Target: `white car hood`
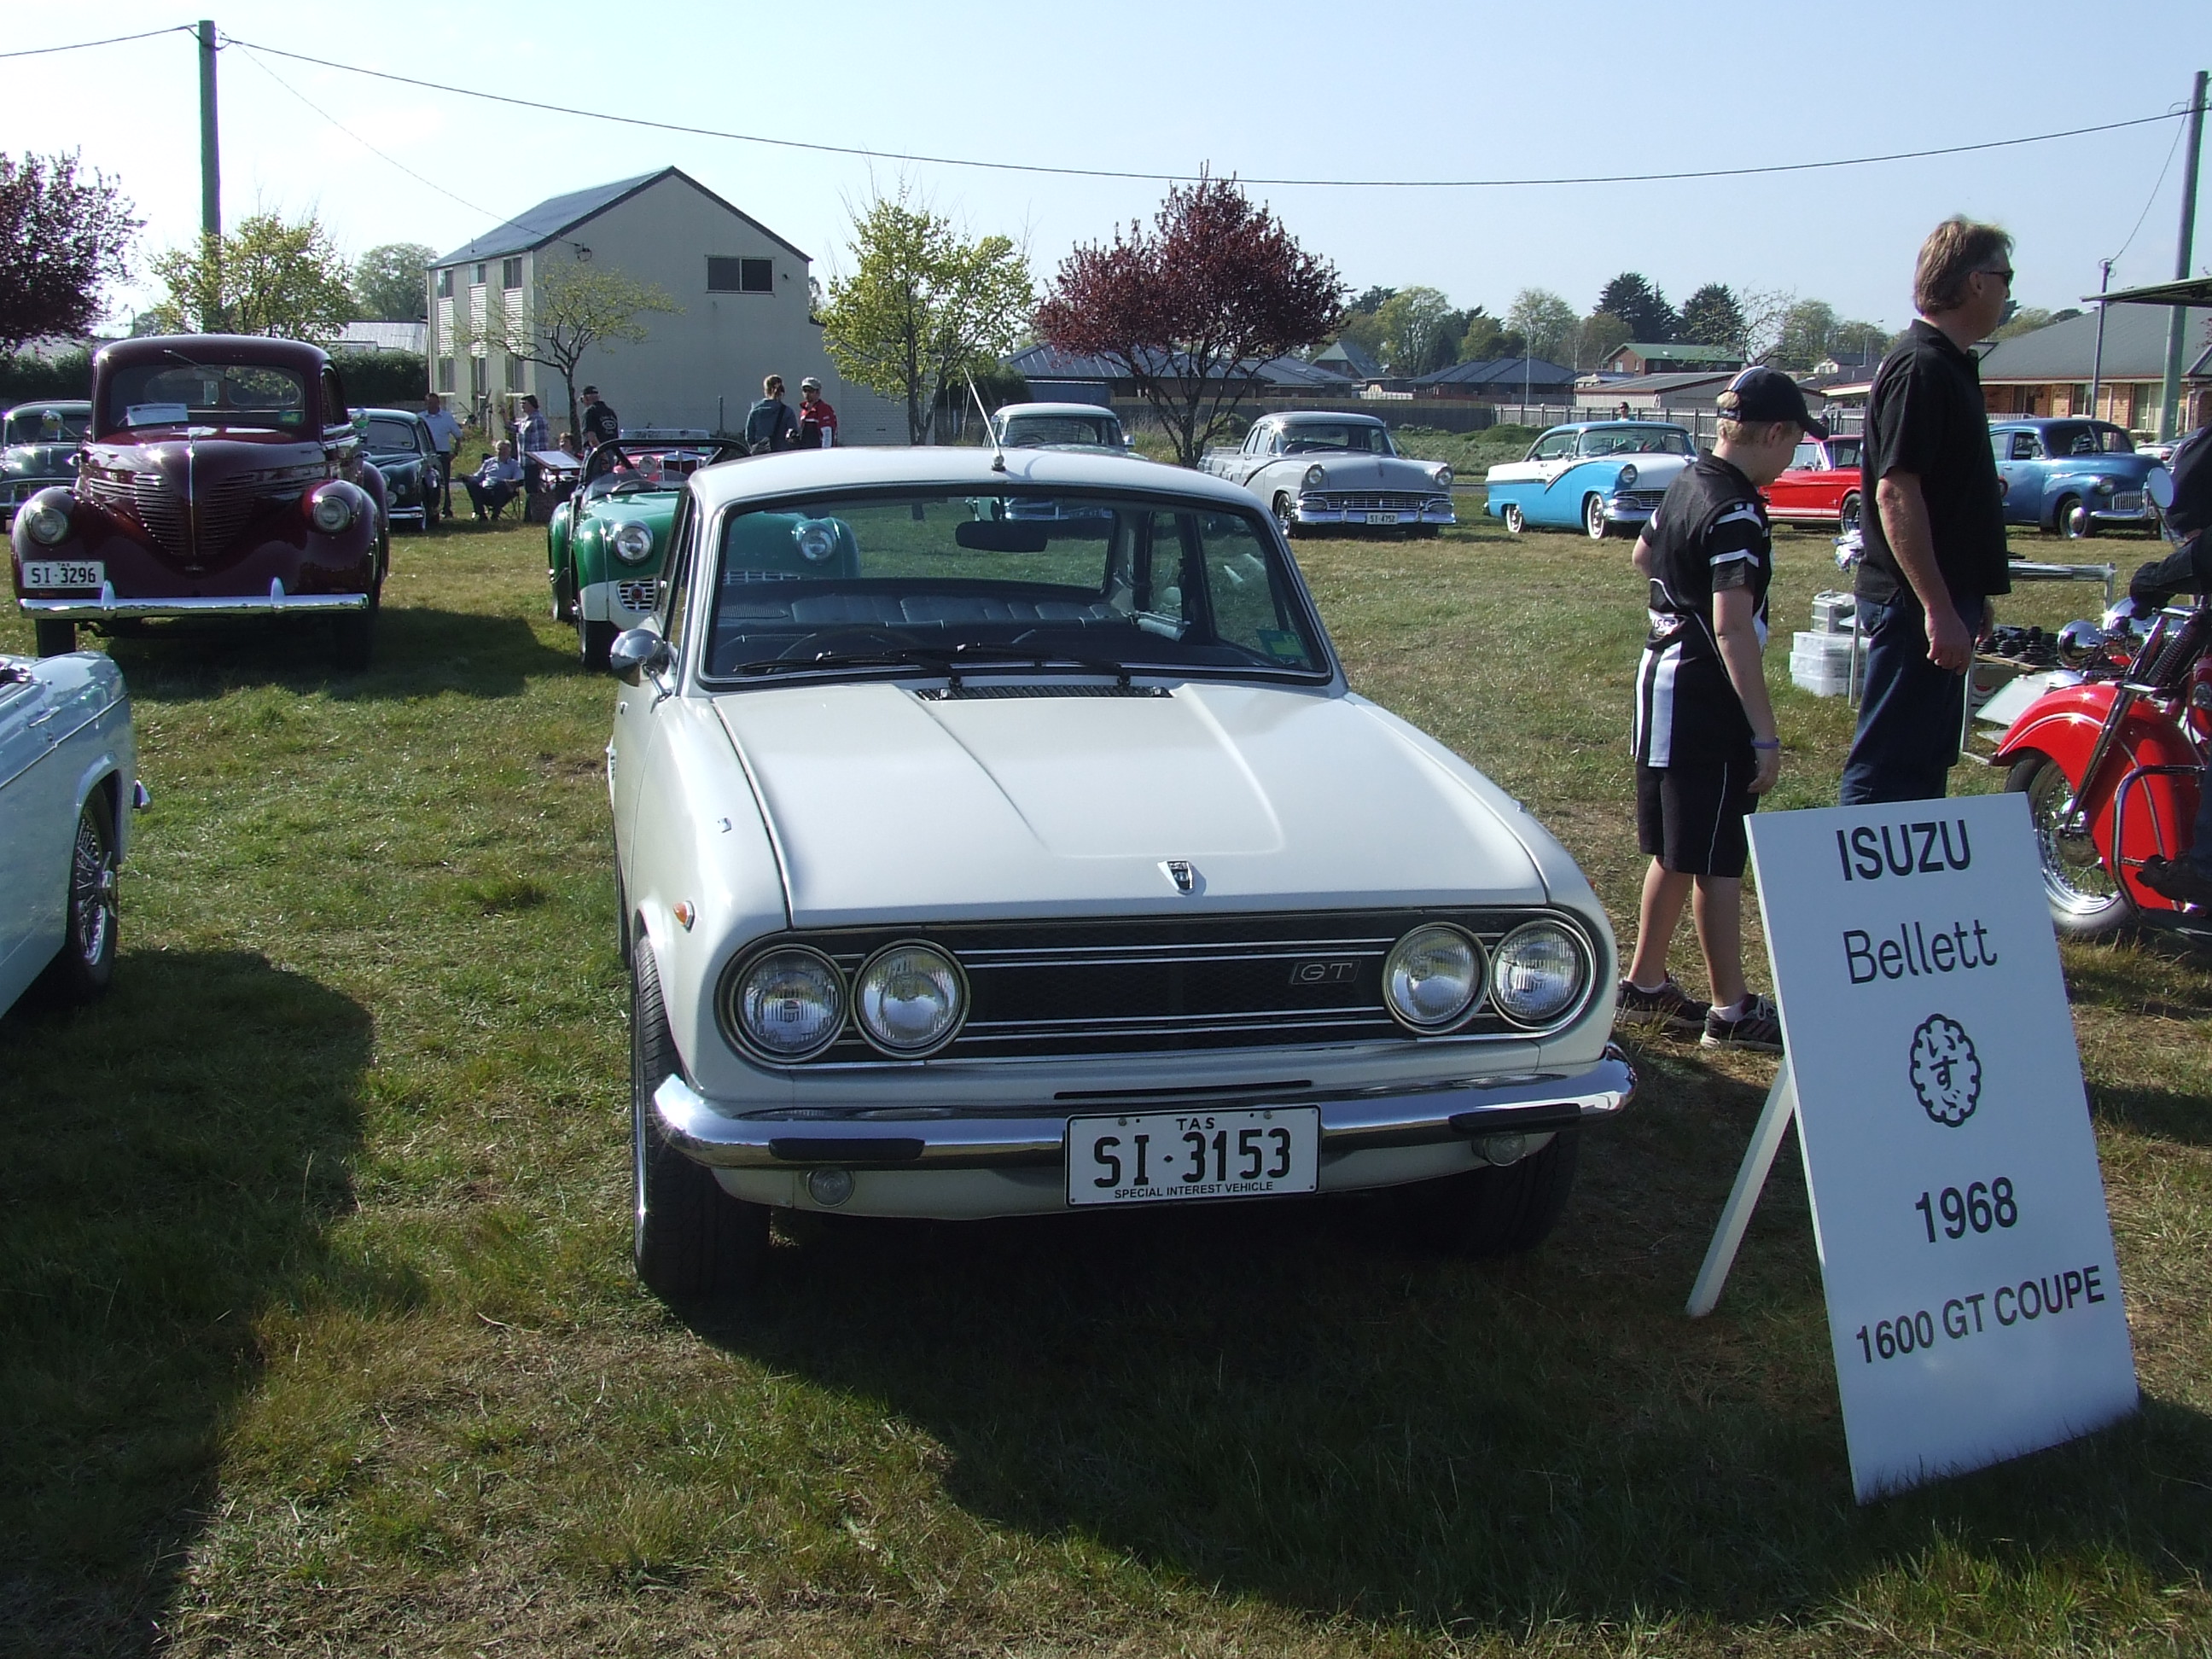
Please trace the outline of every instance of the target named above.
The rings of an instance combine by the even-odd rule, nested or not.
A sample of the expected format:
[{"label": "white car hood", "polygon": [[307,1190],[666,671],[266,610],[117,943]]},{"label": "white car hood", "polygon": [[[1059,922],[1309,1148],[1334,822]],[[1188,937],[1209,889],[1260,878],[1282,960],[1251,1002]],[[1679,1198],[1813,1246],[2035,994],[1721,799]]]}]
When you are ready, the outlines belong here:
[{"label": "white car hood", "polygon": [[1325,490],[1397,489],[1434,490],[1434,465],[1401,457],[1358,456],[1327,452],[1286,455],[1281,459],[1304,468],[1319,463],[1325,476],[1320,488]]},{"label": "white car hood", "polygon": [[[793,927],[970,918],[1457,903],[1539,904],[1547,894],[1528,848],[1504,817],[1515,810],[1476,775],[1411,739],[1409,730],[1358,698],[1242,685],[1182,684],[1167,697],[1019,696],[925,701],[896,684],[871,684],[781,688],[720,696],[714,705],[752,782],[778,856]],[[1164,865],[1174,860],[1194,866],[1193,892],[1184,896]]]}]

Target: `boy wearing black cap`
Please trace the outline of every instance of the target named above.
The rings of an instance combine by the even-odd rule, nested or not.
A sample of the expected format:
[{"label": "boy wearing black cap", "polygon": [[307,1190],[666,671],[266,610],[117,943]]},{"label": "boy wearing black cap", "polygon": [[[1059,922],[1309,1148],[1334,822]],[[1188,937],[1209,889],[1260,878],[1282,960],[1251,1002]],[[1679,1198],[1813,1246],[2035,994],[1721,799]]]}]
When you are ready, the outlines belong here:
[{"label": "boy wearing black cap", "polygon": [[[1676,477],[1635,546],[1634,562],[1649,580],[1650,631],[1638,666],[1633,724],[1639,845],[1650,858],[1643,887],[1636,951],[1620,990],[1618,1020],[1699,1037],[1703,1045],[1780,1051],[1782,1034],[1773,1003],[1747,990],[1741,967],[1741,876],[1748,852],[1744,820],[1779,775],[1780,746],[1761,661],[1772,566],[1769,522],[1759,490],[1785,470],[1802,436],[1827,437],[1789,375],[1757,366],[1741,373],[1721,397],[1717,446]],[[1693,915],[1713,1000],[1710,1006],[1690,997],[1666,969],[1670,939],[1694,893]]]}]

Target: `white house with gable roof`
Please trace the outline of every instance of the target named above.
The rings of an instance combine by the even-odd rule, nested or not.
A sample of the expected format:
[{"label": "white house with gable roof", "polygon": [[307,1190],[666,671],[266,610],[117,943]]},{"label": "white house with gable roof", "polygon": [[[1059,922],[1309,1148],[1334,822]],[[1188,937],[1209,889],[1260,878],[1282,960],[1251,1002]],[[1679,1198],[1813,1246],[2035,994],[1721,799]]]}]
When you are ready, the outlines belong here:
[{"label": "white house with gable roof", "polygon": [[904,443],[904,414],[893,404],[836,374],[811,313],[810,256],[673,167],[556,198],[538,204],[434,261],[428,271],[431,384],[470,412],[506,421],[522,393],[536,394],[556,434],[568,424],[568,392],[558,370],[502,350],[499,319],[528,315],[550,271],[578,262],[614,268],[664,290],[680,311],[639,315],[647,338],[592,347],[579,362],[575,386],[595,384],[627,428],[651,426],[737,431],[768,374],[781,374],[794,408],[802,377],[816,375],[838,414],[843,444]]}]

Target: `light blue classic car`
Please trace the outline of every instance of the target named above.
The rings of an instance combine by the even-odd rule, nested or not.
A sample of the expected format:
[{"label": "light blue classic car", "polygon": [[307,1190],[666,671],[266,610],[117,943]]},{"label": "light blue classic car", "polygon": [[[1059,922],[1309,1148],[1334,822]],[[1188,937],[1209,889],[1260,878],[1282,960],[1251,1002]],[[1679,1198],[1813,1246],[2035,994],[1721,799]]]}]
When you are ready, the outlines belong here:
[{"label": "light blue classic car", "polygon": [[1556,426],[1540,435],[1522,460],[1489,468],[1486,512],[1516,535],[1530,526],[1579,527],[1594,541],[1617,532],[1631,534],[1649,520],[1674,477],[1696,458],[1691,433],[1676,424],[1655,422],[1601,421]]},{"label": "light blue classic car", "polygon": [[2000,420],[1990,424],[1990,441],[2004,491],[2004,513],[2008,523],[2032,525],[2070,539],[2120,528],[2137,529],[2154,535],[2159,532],[2159,514],[2145,489],[2145,479],[2162,465],[2154,456],[2136,451],[2128,431],[2108,422],[2077,418]]}]

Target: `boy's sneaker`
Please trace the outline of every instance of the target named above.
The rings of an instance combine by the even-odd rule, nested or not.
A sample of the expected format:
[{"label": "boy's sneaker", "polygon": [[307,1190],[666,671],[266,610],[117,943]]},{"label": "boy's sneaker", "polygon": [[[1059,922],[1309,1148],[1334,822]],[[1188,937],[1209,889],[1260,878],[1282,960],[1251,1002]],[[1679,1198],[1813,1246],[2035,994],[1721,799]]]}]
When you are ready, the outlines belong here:
[{"label": "boy's sneaker", "polygon": [[1700,1045],[1708,1048],[1738,1048],[1779,1054],[1784,1046],[1777,1008],[1771,1000],[1763,995],[1753,995],[1742,1015],[1729,1019],[1717,1009],[1707,1009]]},{"label": "boy's sneaker", "polygon": [[1693,1037],[1707,1029],[1708,1004],[1691,997],[1669,974],[1659,987],[1649,991],[1639,988],[1626,978],[1620,982],[1615,1024],[1653,1027],[1672,1035]]}]

